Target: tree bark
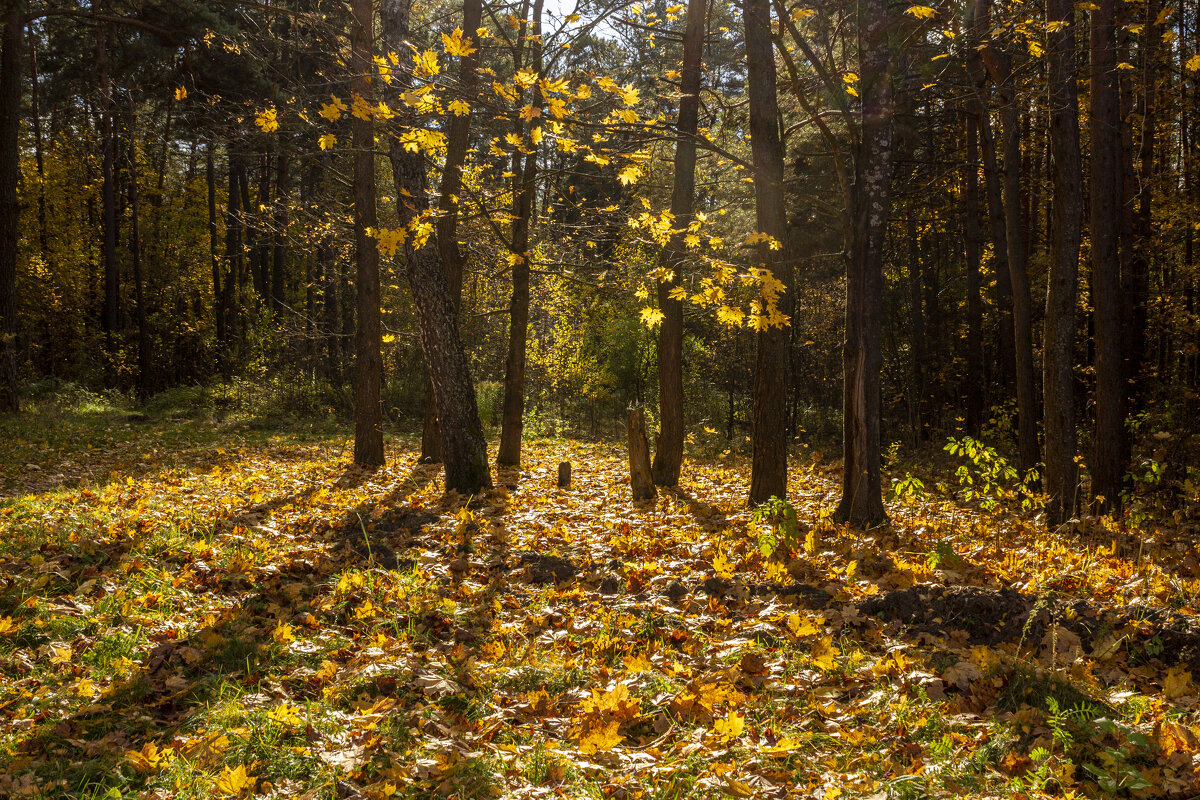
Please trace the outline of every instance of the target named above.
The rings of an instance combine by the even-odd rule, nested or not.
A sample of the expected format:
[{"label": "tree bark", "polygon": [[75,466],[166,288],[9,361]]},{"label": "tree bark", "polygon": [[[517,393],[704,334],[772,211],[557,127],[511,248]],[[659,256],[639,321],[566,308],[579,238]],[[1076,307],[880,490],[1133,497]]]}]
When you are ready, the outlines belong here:
[{"label": "tree bark", "polygon": [[128,152],[129,165],[130,237],[130,253],[133,273],[136,307],[135,318],[137,334],[137,387],[139,396],[144,399],[149,396],[152,388],[149,353],[149,340],[142,261],[142,253],[140,227],[140,203],[138,181],[136,135],[136,117],[131,107]]},{"label": "tree bark", "polygon": [[285,281],[288,235],[289,213],[288,204],[289,158],[285,152],[279,152],[276,161],[275,206],[273,219],[274,237],[270,292],[272,308],[278,313],[282,310],[285,300]]},{"label": "tree bark", "polygon": [[1124,347],[1121,325],[1121,274],[1118,244],[1121,224],[1122,180],[1121,168],[1122,154],[1120,106],[1115,37],[1116,0],[1097,0],[1097,8],[1091,12],[1090,47],[1091,52],[1089,121],[1091,142],[1090,201],[1091,285],[1095,339],[1095,425],[1091,471],[1092,495],[1099,512],[1119,508],[1130,452],[1129,438],[1125,427],[1126,401]]},{"label": "tree bark", "polygon": [[[356,116],[352,119],[354,219],[356,269],[355,396],[355,463],[369,467],[380,467],[385,461],[382,425],[381,385],[382,377],[379,253],[377,244],[368,231],[377,227],[373,120]],[[373,70],[374,12],[372,0],[353,0],[351,30],[351,92],[370,103]]]},{"label": "tree bark", "polygon": [[[792,300],[792,264],[781,248],[787,245],[786,212],[783,178],[783,147],[780,134],[775,59],[771,31],[770,0],[743,0],[751,145],[753,159],[757,232],[769,236],[771,241],[758,244],[758,261],[761,268],[782,285],[773,301],[781,314],[790,315]],[[758,505],[774,497],[785,498],[787,494],[788,408],[790,330],[782,325],[769,325],[758,333],[753,394],[753,446],[750,505]],[[758,301],[767,316],[770,292],[765,285]]]},{"label": "tree bark", "polygon": [[[458,92],[468,105],[467,111],[461,115],[449,112],[446,119],[447,149],[440,191],[436,226],[437,244],[442,261],[453,306],[457,315],[461,300],[464,260],[458,240],[459,197],[462,187],[462,172],[469,149],[472,109],[475,100],[481,51],[477,42],[473,42],[474,50],[461,58],[458,80]],[[432,382],[427,378],[421,457],[421,462],[436,463],[441,461],[441,434]],[[467,38],[474,39],[482,20],[482,0],[463,0],[463,30]]]},{"label": "tree bark", "polygon": [[854,235],[847,269],[846,340],[844,349],[843,496],[833,518],[864,528],[887,521],[882,502],[880,451],[881,398],[880,391],[882,283],[883,248],[890,208],[890,180],[892,145],[892,103],[887,0],[860,0],[858,25],[861,113],[859,148],[855,158]]},{"label": "tree bark", "polygon": [[[1126,379],[1131,402],[1142,396],[1145,387],[1143,372],[1146,364],[1150,254],[1153,243],[1152,214],[1152,190],[1154,179],[1156,96],[1155,91],[1158,70],[1156,39],[1160,36],[1156,22],[1162,4],[1157,0],[1147,0],[1143,29],[1138,36],[1138,52],[1141,70],[1141,85],[1136,110],[1140,120],[1139,143],[1137,151],[1136,181],[1126,188],[1134,194],[1129,205],[1132,231],[1127,268],[1122,275],[1122,287],[1126,300],[1125,328],[1126,358]],[[1131,147],[1128,156],[1135,155]]]},{"label": "tree bark", "polygon": [[20,179],[20,156],[21,46],[23,31],[20,5],[13,0],[8,0],[4,7],[4,26],[0,41],[0,412],[15,412],[19,410],[18,381],[16,351],[17,326],[16,313],[16,272],[20,230],[20,207],[17,190]]},{"label": "tree bark", "polygon": [[96,29],[97,68],[100,85],[100,124],[102,143],[102,219],[104,294],[102,314],[102,328],[109,357],[109,370],[114,369],[120,323],[119,316],[120,287],[119,282],[119,267],[116,255],[117,227],[115,167],[115,138],[112,103],[112,92],[107,69],[107,28],[102,26]]},{"label": "tree bark", "polygon": [[701,66],[707,4],[704,0],[689,0],[685,25],[671,207],[673,232],[660,257],[660,267],[671,274],[666,280],[660,277],[657,288],[658,304],[663,316],[657,339],[660,425],[652,468],[653,481],[660,486],[678,485],[682,464],[684,443],[684,408],[682,359],[683,337],[683,303],[671,294],[680,285],[687,252],[684,240],[688,226],[693,220],[697,132],[702,71]]},{"label": "tree bark", "polygon": [[1045,491],[1048,497],[1046,523],[1054,527],[1072,517],[1076,510],[1078,474],[1076,463],[1077,438],[1074,414],[1074,349],[1078,267],[1082,217],[1082,173],[1078,127],[1078,93],[1075,72],[1075,45],[1074,6],[1071,0],[1046,0],[1046,21],[1062,25],[1048,33],[1047,64],[1053,197],[1043,353],[1043,385],[1045,416]]},{"label": "tree bark", "polygon": [[[468,360],[459,333],[455,308],[439,249],[430,244],[414,248],[412,237],[405,239],[405,266],[417,310],[419,334],[440,417],[441,443],[447,489],[470,495],[492,486],[484,437]],[[408,191],[398,204],[401,227],[405,228],[429,209],[428,183],[422,154],[405,151],[399,140],[393,137],[390,144],[389,155],[397,192]],[[384,45],[389,51],[406,52],[412,0],[383,0],[381,8],[382,36]]]},{"label": "tree bark", "polygon": [[205,172],[207,196],[208,220],[213,299],[212,305],[215,329],[216,345],[219,361],[224,361],[224,347],[226,339],[225,320],[222,300],[221,261],[219,254],[219,239],[217,219],[217,203],[215,183],[215,167],[214,160],[215,142],[210,138],[207,143],[205,155]]},{"label": "tree bark", "polygon": [[[522,155],[520,148],[514,152],[512,251],[512,294],[509,313],[509,339],[505,373],[501,436],[496,463],[507,466],[519,466],[523,430],[524,396],[530,297],[530,231],[533,217],[537,171],[537,145],[530,142],[521,167]],[[530,41],[533,71],[541,78],[542,72],[541,18],[544,0],[534,0]],[[535,107],[542,106],[540,86],[534,85]],[[522,141],[529,141],[523,125],[520,129]],[[526,24],[522,21],[520,32],[524,35]]]}]

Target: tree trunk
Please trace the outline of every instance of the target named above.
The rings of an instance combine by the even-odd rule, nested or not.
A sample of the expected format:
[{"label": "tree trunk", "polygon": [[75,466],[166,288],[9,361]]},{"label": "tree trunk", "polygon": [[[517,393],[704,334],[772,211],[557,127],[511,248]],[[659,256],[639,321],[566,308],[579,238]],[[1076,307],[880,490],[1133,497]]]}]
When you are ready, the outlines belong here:
[{"label": "tree trunk", "polygon": [[[519,148],[514,152],[513,187],[514,202],[512,236],[512,293],[509,316],[509,341],[505,373],[501,437],[497,455],[498,465],[519,466],[523,426],[525,376],[530,297],[530,231],[534,209],[537,162],[537,145],[532,143],[522,127],[521,141],[529,141],[529,152],[524,155],[524,167],[518,167],[523,157]],[[533,8],[531,44],[533,70],[540,78],[542,74],[541,20],[543,0],[534,0]],[[540,86],[534,85],[535,107],[540,107],[542,103]],[[526,25],[522,22],[521,31],[523,36]]]},{"label": "tree trunk", "polygon": [[978,174],[979,169],[978,154],[979,118],[969,112],[966,117],[966,163],[964,167],[964,194],[963,229],[966,266],[966,284],[968,327],[966,347],[966,430],[973,437],[978,436],[982,422],[986,385],[983,374],[982,333],[982,301],[980,291],[980,242]]},{"label": "tree trunk", "polygon": [[1123,292],[1126,298],[1126,311],[1124,340],[1126,344],[1126,379],[1133,399],[1140,398],[1145,390],[1143,372],[1146,360],[1148,313],[1149,275],[1153,239],[1152,218],[1152,189],[1154,181],[1154,149],[1156,108],[1155,83],[1157,79],[1156,42],[1159,26],[1156,22],[1161,4],[1156,0],[1147,0],[1143,28],[1138,37],[1138,53],[1141,64],[1141,84],[1137,110],[1141,121],[1137,154],[1137,180],[1126,188],[1135,193],[1129,206],[1132,237],[1127,268],[1122,276]]},{"label": "tree trunk", "polygon": [[[758,263],[778,289],[773,292],[765,281],[759,299],[763,315],[768,317],[772,294],[779,314],[790,315],[792,298],[792,265],[781,249],[787,244],[786,213],[783,179],[783,147],[780,136],[775,59],[771,33],[770,0],[743,0],[743,18],[745,29],[750,134],[753,159],[757,232],[771,238],[758,244]],[[788,418],[787,400],[790,336],[786,324],[772,324],[768,318],[768,326],[758,332],[753,397],[753,446],[750,505],[758,505],[774,497],[785,498],[787,494]]]},{"label": "tree trunk", "polygon": [[16,350],[17,325],[16,314],[16,272],[20,230],[20,207],[17,190],[20,179],[20,161],[21,49],[23,29],[19,4],[10,0],[5,9],[0,55],[0,412],[16,412],[19,408]]},{"label": "tree trunk", "polygon": [[120,323],[119,316],[120,287],[119,282],[119,267],[116,255],[117,229],[117,202],[114,169],[116,148],[112,104],[112,97],[107,68],[107,29],[99,26],[96,31],[97,57],[97,67],[100,85],[100,122],[102,145],[102,221],[104,280],[104,293],[102,317],[102,328],[110,361],[109,366],[110,371],[114,369]]},{"label": "tree trunk", "polygon": [[[405,240],[405,265],[417,312],[420,338],[441,422],[442,449],[447,489],[470,495],[492,486],[486,449],[469,362],[459,334],[454,304],[439,250],[430,244],[417,248],[410,237]],[[429,211],[427,178],[422,154],[406,152],[397,138],[391,138],[389,153],[397,193],[408,192],[398,203],[401,227],[407,228],[412,221]],[[412,0],[383,0],[381,9],[382,37],[385,48],[395,52],[406,52]]]},{"label": "tree trunk", "polygon": [[1121,173],[1122,150],[1119,89],[1114,33],[1116,0],[1097,0],[1097,8],[1091,12],[1090,132],[1091,140],[1090,203],[1091,283],[1095,336],[1095,425],[1091,474],[1092,494],[1099,512],[1119,508],[1130,451],[1128,434],[1125,428],[1126,396],[1121,310],[1122,304],[1120,260],[1118,246],[1121,217],[1122,188]]},{"label": "tree trunk", "polygon": [[238,332],[237,307],[240,296],[240,288],[239,279],[243,254],[242,241],[240,195],[238,187],[238,164],[239,156],[229,146],[227,150],[228,169],[227,200],[225,219],[225,262],[222,280],[221,306],[225,331],[228,338],[225,344],[224,355],[228,361]]},{"label": "tree trunk", "polygon": [[653,500],[656,495],[655,483],[652,479],[644,413],[641,408],[630,408],[627,412],[627,443],[630,472],[631,494],[634,501]]},{"label": "tree trunk", "polygon": [[277,314],[282,310],[285,300],[285,278],[287,251],[289,215],[288,202],[289,160],[286,152],[279,152],[276,161],[275,204],[273,221],[274,233],[274,242],[270,285],[271,305]]},{"label": "tree trunk", "polygon": [[1062,25],[1048,33],[1047,64],[1053,197],[1043,353],[1043,386],[1045,410],[1045,490],[1048,497],[1047,523],[1055,527],[1073,516],[1076,508],[1078,473],[1076,462],[1077,438],[1074,415],[1074,370],[1075,309],[1082,214],[1082,174],[1078,127],[1078,93],[1075,75],[1075,45],[1074,8],[1072,0],[1046,0],[1046,21]]},{"label": "tree trunk", "polygon": [[[457,316],[461,300],[464,261],[458,241],[459,197],[462,187],[462,173],[470,143],[471,109],[474,105],[481,51],[474,42],[474,50],[461,58],[458,80],[459,95],[464,98],[468,108],[464,114],[448,113],[446,121],[447,148],[439,199],[439,215],[436,222],[437,242],[452,302]],[[421,457],[420,461],[434,463],[441,461],[441,435],[432,383],[427,377]],[[482,0],[463,0],[463,30],[469,40],[482,24]]]},{"label": "tree trunk", "polygon": [[[354,220],[356,271],[355,394],[355,463],[369,467],[379,467],[385,462],[382,425],[381,385],[382,377],[379,253],[377,244],[367,230],[377,228],[373,120],[354,117],[352,121]],[[371,76],[373,72],[374,13],[372,0],[353,0],[351,31],[351,91],[369,103],[371,96]]]},{"label": "tree trunk", "polygon": [[34,145],[35,163],[39,179],[38,196],[38,225],[40,250],[43,259],[52,273],[54,269],[52,264],[48,242],[48,237],[43,137],[40,108],[40,92],[37,53],[36,46],[33,40],[34,34],[31,27],[29,31],[30,43],[30,63],[31,117]]},{"label": "tree trunk", "polygon": [[985,62],[998,90],[1004,149],[1003,172],[1003,201],[1007,242],[1009,277],[1012,290],[1017,391],[1019,463],[1023,471],[1035,469],[1040,462],[1037,429],[1037,407],[1033,350],[1032,301],[1027,272],[1021,186],[1021,138],[1020,119],[1009,56],[990,43],[984,54]]},{"label": "tree trunk", "polygon": [[682,466],[684,439],[684,406],[682,356],[683,340],[683,306],[681,300],[672,296],[672,292],[681,285],[681,274],[686,262],[685,234],[693,218],[697,133],[702,72],[701,66],[707,4],[704,0],[689,0],[685,25],[671,207],[673,232],[660,257],[660,266],[671,274],[668,280],[659,279],[657,291],[659,307],[663,314],[658,333],[657,349],[658,359],[660,426],[652,469],[653,482],[662,486],[674,486],[678,483]]},{"label": "tree trunk", "polygon": [[145,292],[142,265],[142,254],[140,230],[140,210],[138,182],[136,135],[136,117],[131,108],[128,152],[129,166],[130,238],[130,251],[134,282],[136,311],[135,317],[137,333],[137,360],[138,374],[137,381],[138,395],[143,399],[149,396],[152,386],[149,356],[149,336],[147,326]]},{"label": "tree trunk", "polygon": [[855,161],[854,234],[847,271],[846,340],[844,349],[843,494],[834,519],[864,528],[887,520],[882,502],[880,434],[881,412],[880,377],[883,249],[890,208],[890,180],[892,145],[892,105],[887,0],[860,0],[858,26],[860,69],[861,123],[860,141]]},{"label": "tree trunk", "polygon": [[221,260],[219,254],[219,239],[217,219],[217,203],[215,183],[215,169],[214,158],[215,142],[210,138],[206,146],[205,161],[205,170],[207,197],[209,237],[213,298],[212,306],[215,327],[216,345],[219,361],[224,361],[224,347],[226,339],[225,318],[222,301]]}]

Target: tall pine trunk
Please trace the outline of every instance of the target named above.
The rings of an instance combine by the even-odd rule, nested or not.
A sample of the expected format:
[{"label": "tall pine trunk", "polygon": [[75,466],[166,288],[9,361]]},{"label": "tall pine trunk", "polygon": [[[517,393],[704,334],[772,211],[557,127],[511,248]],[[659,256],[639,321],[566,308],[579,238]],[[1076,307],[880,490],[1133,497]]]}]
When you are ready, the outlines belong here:
[{"label": "tall pine trunk", "polygon": [[1060,26],[1048,33],[1047,63],[1053,198],[1043,354],[1043,379],[1045,431],[1045,491],[1048,497],[1047,523],[1055,527],[1070,518],[1076,510],[1078,470],[1076,464],[1077,437],[1074,414],[1074,347],[1078,265],[1082,218],[1082,174],[1078,127],[1078,93],[1075,72],[1075,45],[1074,6],[1071,0],[1046,0],[1047,23]]},{"label": "tall pine trunk", "polygon": [[980,211],[978,180],[979,164],[978,155],[979,117],[969,111],[966,117],[966,156],[964,168],[964,206],[962,219],[966,269],[967,331],[966,354],[966,430],[969,435],[977,437],[982,423],[986,382],[984,378],[982,346],[982,301],[980,287],[981,240],[979,218]]},{"label": "tall pine trunk", "polygon": [[860,72],[861,117],[859,146],[855,161],[854,234],[847,270],[846,339],[844,349],[843,494],[834,519],[864,528],[887,520],[882,501],[880,450],[881,399],[880,388],[883,248],[890,208],[890,180],[892,149],[892,99],[887,0],[859,0],[858,37]]},{"label": "tall pine trunk", "polygon": [[14,412],[19,409],[16,349],[17,326],[16,313],[16,273],[20,228],[20,207],[17,190],[20,179],[20,156],[21,46],[23,30],[19,5],[13,0],[8,0],[5,9],[2,33],[0,37],[0,412]]},{"label": "tall pine trunk", "polygon": [[[431,242],[417,249],[409,236],[405,241],[405,265],[417,312],[419,333],[440,419],[441,445],[447,489],[473,495],[492,485],[484,437],[468,360],[459,332],[454,304],[438,248]],[[407,153],[394,135],[390,141],[389,156],[398,193],[408,192],[398,203],[401,227],[405,228],[429,209],[428,182],[422,153]],[[389,51],[406,52],[412,0],[382,0],[381,15],[383,44]],[[404,119],[400,122],[416,123],[415,118]]]},{"label": "tall pine trunk", "polygon": [[[379,253],[377,244],[367,230],[377,228],[373,121],[369,116],[362,118],[355,116],[352,121],[354,222],[356,272],[356,304],[354,404],[355,412],[354,462],[368,467],[381,466],[385,461],[382,424],[381,382],[382,376]],[[351,28],[351,92],[370,103],[373,70],[374,12],[372,0],[353,0]]]},{"label": "tall pine trunk", "polygon": [[1124,347],[1121,324],[1121,271],[1118,245],[1121,222],[1122,183],[1121,165],[1122,155],[1120,105],[1115,38],[1116,0],[1098,0],[1091,14],[1090,45],[1091,54],[1089,123],[1091,143],[1090,198],[1091,283],[1095,338],[1095,424],[1091,470],[1092,496],[1101,511],[1119,507],[1130,452],[1129,437],[1125,428],[1126,402]]},{"label": "tall pine trunk", "polygon": [[686,262],[685,233],[693,218],[697,135],[703,40],[707,7],[705,0],[689,0],[685,25],[671,207],[673,232],[660,257],[660,266],[670,272],[670,278],[659,281],[657,290],[659,307],[663,314],[658,333],[657,350],[658,360],[660,427],[651,471],[655,485],[674,486],[678,483],[682,466],[684,439],[684,406],[682,356],[683,342],[683,302],[672,294],[681,284],[681,274]]},{"label": "tall pine trunk", "polygon": [[[750,131],[753,162],[757,232],[769,236],[772,241],[759,242],[757,253],[759,264],[782,286],[775,300],[778,310],[789,315],[792,298],[792,265],[783,249],[787,243],[785,195],[783,181],[783,147],[780,134],[775,59],[771,30],[770,0],[743,0],[743,19],[745,30]],[[790,330],[782,325],[770,325],[758,333],[753,394],[753,445],[750,505],[762,504],[774,496],[783,498],[787,495],[788,407]],[[765,285],[759,302],[766,306],[769,292]]]}]

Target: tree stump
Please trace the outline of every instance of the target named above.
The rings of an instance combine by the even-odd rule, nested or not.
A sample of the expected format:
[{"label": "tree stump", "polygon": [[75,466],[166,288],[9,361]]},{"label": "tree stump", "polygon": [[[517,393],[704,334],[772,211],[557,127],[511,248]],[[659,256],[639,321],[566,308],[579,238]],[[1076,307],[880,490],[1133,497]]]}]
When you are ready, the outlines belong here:
[{"label": "tree stump", "polygon": [[635,501],[652,499],[657,495],[651,474],[651,467],[644,414],[642,408],[630,408],[627,413],[627,433],[632,495]]},{"label": "tree stump", "polygon": [[557,487],[564,489],[570,487],[571,479],[571,463],[564,461],[559,464],[558,468]]}]

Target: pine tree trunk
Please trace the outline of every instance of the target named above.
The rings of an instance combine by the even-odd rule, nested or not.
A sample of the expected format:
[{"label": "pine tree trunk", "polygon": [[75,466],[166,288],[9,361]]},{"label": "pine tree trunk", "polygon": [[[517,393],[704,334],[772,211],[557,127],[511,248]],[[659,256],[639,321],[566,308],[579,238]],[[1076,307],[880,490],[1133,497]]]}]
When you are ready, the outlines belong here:
[{"label": "pine tree trunk", "polygon": [[1046,523],[1055,527],[1073,516],[1076,510],[1078,474],[1076,463],[1077,439],[1074,414],[1074,376],[1075,312],[1082,217],[1082,174],[1078,126],[1078,94],[1075,73],[1075,45],[1074,6],[1071,0],[1046,0],[1046,18],[1049,23],[1062,23],[1061,27],[1048,33],[1047,64],[1053,197],[1043,354],[1043,386],[1045,409],[1045,490],[1048,497]]},{"label": "pine tree trunk", "polygon": [[853,214],[854,234],[847,271],[846,340],[844,350],[843,495],[833,518],[864,528],[887,521],[882,502],[880,433],[881,413],[880,377],[883,249],[890,208],[890,181],[892,146],[892,100],[886,0],[861,0],[859,4],[858,37],[860,59],[861,133],[855,161],[856,171]]},{"label": "pine tree trunk", "polygon": [[149,396],[152,388],[149,353],[149,339],[142,260],[142,253],[140,229],[140,202],[138,182],[136,136],[136,118],[131,108],[128,152],[129,166],[130,234],[130,250],[135,292],[137,341],[138,395],[144,399]]},{"label": "pine tree trunk", "polygon": [[671,273],[669,280],[659,280],[657,291],[659,307],[663,314],[658,333],[657,349],[658,361],[660,425],[652,468],[653,481],[660,486],[674,486],[678,483],[682,466],[684,439],[684,405],[682,360],[683,338],[683,305],[680,299],[672,297],[672,291],[681,285],[687,250],[684,243],[687,227],[693,219],[697,133],[701,82],[701,65],[707,5],[705,0],[689,0],[685,25],[671,207],[673,233],[660,257],[660,266]]},{"label": "pine tree trunk", "polygon": [[112,91],[108,76],[107,63],[107,28],[99,27],[96,32],[97,54],[97,67],[100,84],[100,122],[102,145],[102,219],[104,294],[102,316],[102,328],[109,357],[110,375],[114,368],[120,324],[119,315],[120,290],[119,277],[119,267],[116,254],[117,230],[117,205],[115,173],[115,136],[112,103]]},{"label": "pine tree trunk", "polygon": [[1119,508],[1130,452],[1128,435],[1125,428],[1126,402],[1124,347],[1121,324],[1121,274],[1118,244],[1121,221],[1121,172],[1122,150],[1119,89],[1114,33],[1116,0],[1097,0],[1097,7],[1091,14],[1090,135],[1091,139],[1090,202],[1091,284],[1095,337],[1095,430],[1091,470],[1092,494],[1099,512]]},{"label": "pine tree trunk", "polygon": [[[440,417],[441,443],[447,489],[470,495],[492,486],[484,437],[468,360],[459,333],[455,308],[438,247],[429,242],[417,249],[409,236],[405,242],[405,266],[417,311],[419,334]],[[398,139],[392,137],[389,153],[396,190],[409,194],[399,202],[401,227],[429,210],[428,183],[422,154],[406,152]],[[383,0],[381,11],[383,45],[390,51],[406,52],[412,0]]]},{"label": "pine tree trunk", "polygon": [[219,238],[217,218],[217,203],[215,183],[215,160],[214,156],[215,142],[210,138],[206,145],[205,160],[205,172],[208,216],[209,246],[211,264],[213,297],[212,306],[215,329],[216,347],[219,362],[223,363],[226,338],[225,319],[222,300],[223,294],[221,276],[221,259],[219,253]]},{"label": "pine tree trunk", "polygon": [[[743,0],[743,16],[745,29],[750,133],[753,160],[757,233],[768,235],[772,241],[758,243],[758,264],[783,285],[776,301],[779,312],[790,316],[792,297],[792,265],[782,248],[787,246],[786,213],[783,179],[783,147],[780,135],[775,59],[771,31],[770,0]],[[771,325],[758,333],[753,394],[753,446],[750,505],[758,505],[774,497],[785,498],[787,494],[788,419],[787,390],[790,382],[789,367],[790,331],[782,325]]]},{"label": "pine tree trunk", "polygon": [[984,399],[986,392],[983,365],[982,342],[982,300],[980,290],[980,242],[978,174],[979,169],[978,150],[979,118],[969,112],[966,116],[966,162],[964,166],[964,192],[963,227],[966,268],[966,291],[968,326],[966,349],[966,430],[969,435],[978,436],[983,417]]},{"label": "pine tree trunk", "polygon": [[[354,462],[368,467],[381,466],[385,461],[382,425],[381,385],[382,377],[379,253],[377,245],[367,230],[377,228],[373,120],[354,117],[352,121],[354,221],[356,271],[356,307],[354,404],[355,410]],[[374,68],[372,56],[374,12],[372,0],[353,0],[351,30],[351,91],[371,103],[371,78]]]},{"label": "pine tree trunk", "polygon": [[281,312],[285,301],[285,282],[288,235],[289,213],[288,205],[289,159],[287,153],[279,152],[276,161],[275,204],[273,223],[274,231],[274,242],[271,275],[271,304],[276,313]]},{"label": "pine tree trunk", "polygon": [[16,412],[19,408],[16,350],[17,325],[16,314],[16,272],[20,230],[20,207],[17,190],[20,179],[20,163],[21,45],[23,30],[19,4],[10,0],[4,10],[3,30],[0,36],[0,412]]}]

